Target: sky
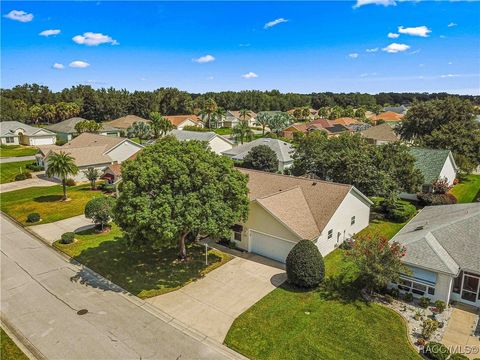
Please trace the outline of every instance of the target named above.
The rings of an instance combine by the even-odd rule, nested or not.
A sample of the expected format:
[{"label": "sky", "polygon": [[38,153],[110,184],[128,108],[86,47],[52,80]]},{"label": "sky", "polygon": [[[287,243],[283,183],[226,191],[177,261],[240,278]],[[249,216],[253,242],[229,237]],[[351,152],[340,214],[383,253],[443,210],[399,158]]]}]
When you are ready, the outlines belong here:
[{"label": "sky", "polygon": [[258,89],[305,93],[330,91],[335,92],[445,92],[461,94],[480,94],[480,2],[440,1],[358,0],[352,1],[282,2],[202,2],[52,1],[2,1],[1,15],[1,87],[6,88],[25,83],[40,83],[56,90],[79,84],[89,84],[96,88],[103,87],[125,88],[129,90],[151,90],[161,87],[174,87],[191,92]]}]

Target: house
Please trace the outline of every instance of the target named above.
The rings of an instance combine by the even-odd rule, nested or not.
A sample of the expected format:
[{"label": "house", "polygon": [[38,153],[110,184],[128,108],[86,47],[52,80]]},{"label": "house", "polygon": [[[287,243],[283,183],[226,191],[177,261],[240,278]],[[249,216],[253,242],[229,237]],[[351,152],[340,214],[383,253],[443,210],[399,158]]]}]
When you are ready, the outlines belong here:
[{"label": "house", "polygon": [[389,124],[385,123],[375,126],[373,126],[367,129],[360,132],[361,136],[367,139],[368,142],[375,145],[381,145],[385,144],[399,141],[400,137],[396,133],[393,127]]},{"label": "house", "polygon": [[242,121],[247,121],[249,125],[251,127],[255,126],[256,122],[255,123],[257,114],[253,111],[249,111],[245,118],[242,116],[240,111],[236,111],[230,110],[228,111],[227,111],[225,116],[222,120],[221,128],[222,127],[226,127],[231,128],[237,125]]},{"label": "house", "polygon": [[294,135],[293,135],[295,132],[299,132],[305,134],[307,133],[308,124],[304,123],[294,123],[282,131],[282,136],[288,139],[293,139]]},{"label": "house", "polygon": [[141,150],[143,146],[125,138],[107,136],[89,133],[83,133],[62,146],[44,146],[39,148],[40,150],[36,157],[38,163],[45,166],[46,171],[48,168],[48,160],[50,155],[54,153],[64,152],[75,158],[75,163],[79,169],[79,173],[74,178],[75,181],[88,181],[83,172],[92,167],[98,170],[102,173],[112,164],[120,164],[127,159],[131,158],[134,154]]},{"label": "house", "polygon": [[287,255],[296,243],[304,239],[313,241],[324,257],[336,248],[344,241],[367,226],[369,222],[370,208],[372,202],[354,187],[350,185],[314,180],[302,177],[296,177],[245,169],[238,169],[243,173],[248,175],[249,203],[249,215],[246,222],[234,226],[231,240],[240,248],[284,263]]},{"label": "house", "polygon": [[[318,110],[312,109],[313,108],[308,109],[309,113],[308,112],[308,116],[301,118],[302,117],[297,117],[299,113],[304,109],[302,108],[294,108],[287,111],[287,113],[288,113],[294,117],[306,121],[310,121],[315,120],[318,116]],[[298,114],[297,115],[297,116],[294,115]]]},{"label": "house", "polygon": [[361,122],[353,118],[347,117],[341,117],[343,118],[339,118],[332,120],[330,120],[330,124],[335,125],[342,125],[346,127],[353,125],[357,125],[361,124]]},{"label": "house", "polygon": [[109,165],[103,170],[103,175],[100,177],[105,180],[110,184],[114,184],[118,183],[121,179],[121,165],[118,163],[114,163]]},{"label": "house", "polygon": [[388,122],[392,122],[397,123],[403,120],[404,115],[391,111],[387,111],[379,114],[380,115],[375,115],[370,118],[371,121],[375,124],[379,122],[379,121]]},{"label": "house", "polygon": [[203,127],[203,123],[200,120],[198,116],[194,115],[175,115],[173,116],[165,116],[165,118],[169,120],[173,126],[174,125],[178,130],[184,130],[182,129],[186,126],[190,126]]},{"label": "house", "polygon": [[277,156],[278,162],[278,170],[282,171],[292,166],[293,164],[293,160],[292,156],[294,152],[293,146],[289,143],[282,140],[269,138],[261,138],[256,140],[239,145],[229,150],[223,152],[222,154],[231,158],[235,160],[243,160],[245,157],[251,150],[253,148],[260,145],[265,145],[274,151]]},{"label": "house", "polygon": [[[56,134],[59,140],[67,142],[73,139],[73,137],[79,135],[75,127],[79,122],[86,121],[86,119],[79,117],[74,117],[58,123],[47,126],[46,128]],[[121,135],[121,130],[114,127],[106,123],[102,123],[100,128],[97,132],[97,134],[109,136],[115,136],[117,137]]]},{"label": "house", "polygon": [[195,131],[188,131],[175,129],[166,134],[173,136],[180,141],[187,141],[194,140],[203,141],[207,142],[211,150],[216,153],[219,154],[232,148],[233,147],[233,143],[227,139],[213,132]]},{"label": "house", "polygon": [[150,123],[150,120],[145,119],[141,117],[134,115],[127,115],[105,123],[117,129],[119,129],[125,131],[133,125],[133,123],[137,122],[141,122]]},{"label": "house", "polygon": [[322,131],[327,133],[327,137],[338,136],[342,133],[351,131],[349,128],[341,124],[334,124],[331,120],[323,119],[318,119],[309,123],[308,128],[307,126],[307,131]]},{"label": "house", "polygon": [[425,207],[404,227],[391,239],[406,247],[406,254],[401,260],[410,270],[410,274],[401,274],[399,283],[390,285],[390,287],[397,287],[400,291],[412,293],[416,297],[428,296],[432,301],[441,300],[448,304],[450,301],[454,301],[480,307],[480,203],[461,204]]},{"label": "house", "polygon": [[0,143],[3,145],[26,145],[30,146],[47,145],[55,144],[56,140],[55,134],[47,129],[34,127],[17,121],[2,121],[0,124]]}]

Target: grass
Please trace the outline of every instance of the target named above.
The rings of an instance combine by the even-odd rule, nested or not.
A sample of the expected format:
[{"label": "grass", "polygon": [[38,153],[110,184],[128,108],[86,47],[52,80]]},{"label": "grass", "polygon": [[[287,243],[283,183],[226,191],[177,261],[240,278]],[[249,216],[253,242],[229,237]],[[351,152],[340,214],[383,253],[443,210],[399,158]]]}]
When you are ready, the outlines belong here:
[{"label": "grass", "polygon": [[38,224],[50,223],[83,214],[86,203],[94,197],[103,196],[102,192],[96,191],[91,191],[89,185],[82,185],[67,188],[67,194],[70,199],[69,201],[60,201],[63,194],[61,184],[48,187],[33,187],[5,193],[2,194],[2,200],[0,204],[0,210],[6,213],[24,225],[33,225],[26,222],[27,215],[34,212],[39,212],[42,220]]},{"label": "grass", "polygon": [[369,226],[358,233],[355,237],[371,236],[375,234],[379,234],[389,239],[393,238],[393,236],[397,233],[405,226],[407,222],[401,223],[397,223],[389,221],[382,219],[375,219],[370,222]]},{"label": "grass", "polygon": [[0,145],[0,157],[14,157],[27,156],[31,156],[36,154],[38,150],[37,148],[33,147],[18,145]]},{"label": "grass", "polygon": [[0,163],[0,184],[11,182],[15,181],[15,176],[21,173],[24,173],[30,170],[25,167],[33,162],[30,159],[29,161],[25,161],[5,163]]},{"label": "grass", "polygon": [[449,191],[457,198],[458,203],[468,203],[475,202],[480,195],[480,175],[475,175],[471,174],[472,175],[465,176],[467,177]]},{"label": "grass", "polygon": [[373,359],[398,360],[421,359],[408,341],[406,328],[402,319],[397,313],[379,304],[365,302],[358,295],[358,291],[353,285],[356,278],[353,264],[344,259],[342,250],[338,249],[325,257],[327,276],[325,283],[319,290],[300,291],[285,285],[274,290],[235,320],[225,339],[226,345],[252,359],[313,359],[332,360],[337,359],[354,360]]},{"label": "grass", "polygon": [[178,252],[176,247],[158,250],[129,247],[122,235],[121,231],[114,223],[110,232],[99,234],[93,229],[80,232],[75,236],[78,241],[66,245],[55,241],[54,246],[96,272],[140,298],[148,298],[175,290],[201,277],[230,260],[231,256],[216,250],[209,250],[209,265],[205,266],[205,256],[204,247],[197,244],[190,244],[187,248],[187,255],[191,258],[185,262],[177,262],[177,256]]},{"label": "grass", "polygon": [[0,358],[3,360],[28,360],[28,358],[18,347],[13,341],[5,332],[4,330],[0,328]]},{"label": "grass", "polygon": [[217,128],[212,130],[219,135],[230,135],[232,132],[232,128]]}]

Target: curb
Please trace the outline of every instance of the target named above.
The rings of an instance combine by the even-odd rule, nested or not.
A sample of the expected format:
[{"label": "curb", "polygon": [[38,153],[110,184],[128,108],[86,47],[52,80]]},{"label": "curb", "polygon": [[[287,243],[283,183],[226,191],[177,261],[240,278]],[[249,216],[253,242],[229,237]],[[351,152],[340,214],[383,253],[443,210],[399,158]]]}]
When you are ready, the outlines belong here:
[{"label": "curb", "polygon": [[2,328],[5,332],[18,347],[29,359],[34,360],[48,360],[35,346],[12,325],[9,321],[5,319],[4,315],[0,311],[0,324]]}]

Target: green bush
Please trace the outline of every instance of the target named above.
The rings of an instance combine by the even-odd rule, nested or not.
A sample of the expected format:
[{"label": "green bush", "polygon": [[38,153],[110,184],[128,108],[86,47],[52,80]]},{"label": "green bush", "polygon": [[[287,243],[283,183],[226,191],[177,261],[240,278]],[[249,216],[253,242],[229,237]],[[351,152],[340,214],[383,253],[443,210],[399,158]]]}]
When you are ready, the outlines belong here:
[{"label": "green bush", "polygon": [[398,299],[399,297],[399,290],[396,288],[391,288],[389,292],[391,296],[395,299]]},{"label": "green bush", "polygon": [[422,326],[422,330],[421,334],[424,339],[429,339],[438,328],[438,322],[435,320],[429,319],[427,319],[423,321]]},{"label": "green bush", "polygon": [[393,303],[394,299],[394,297],[389,294],[385,294],[384,297],[385,301],[389,304]]},{"label": "green bush", "polygon": [[453,194],[449,193],[444,194],[422,193],[418,193],[417,196],[419,200],[420,205],[425,206],[447,205],[451,204],[455,204],[457,203],[457,199],[456,198]]},{"label": "green bush", "polygon": [[27,165],[26,168],[34,172],[43,171],[44,169],[44,167],[34,162],[35,163],[29,164]]},{"label": "green bush", "polygon": [[395,222],[404,222],[408,220],[415,215],[416,209],[414,205],[408,202],[400,200],[395,201],[394,203],[390,203],[388,200],[384,200],[379,204],[378,209],[385,214],[385,218]]},{"label": "green bush", "polygon": [[203,128],[199,126],[186,125],[188,126],[184,126],[183,129],[185,131],[191,131],[202,132],[206,132],[211,131],[211,130],[207,128]]},{"label": "green bush", "polygon": [[69,244],[73,242],[74,241],[75,233],[73,232],[67,232],[61,235],[61,241],[59,241],[63,244]]},{"label": "green bush", "polygon": [[442,312],[446,309],[446,305],[445,302],[441,300],[436,300],[434,304],[439,314],[440,313],[444,313]]},{"label": "green bush", "polygon": [[422,308],[426,308],[428,307],[430,303],[430,299],[427,297],[421,297],[419,300],[419,304]]},{"label": "green bush", "polygon": [[32,176],[30,172],[25,172],[23,173],[17,174],[15,177],[15,181],[19,181],[28,179],[32,178]]},{"label": "green bush", "polygon": [[462,354],[458,353],[455,353],[450,356],[449,360],[468,360],[470,359],[466,356]]},{"label": "green bush", "polygon": [[286,272],[289,283],[302,288],[310,288],[318,286],[324,280],[325,268],[323,258],[316,245],[312,241],[306,240],[302,240],[295,245],[287,256],[286,263]]},{"label": "green bush", "polygon": [[408,302],[412,302],[413,300],[413,294],[411,293],[405,293],[404,298],[405,301]]},{"label": "green bush", "polygon": [[68,178],[66,181],[66,185],[69,186],[75,186],[76,184],[75,180],[71,178]]},{"label": "green bush", "polygon": [[30,223],[34,223],[40,221],[41,217],[40,218],[40,214],[35,212],[36,213],[30,213],[27,217],[27,222]]},{"label": "green bush", "polygon": [[423,351],[423,354],[428,358],[434,360],[445,360],[449,358],[450,353],[449,349],[440,343],[436,342],[429,342],[425,347]]}]

